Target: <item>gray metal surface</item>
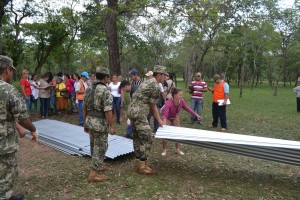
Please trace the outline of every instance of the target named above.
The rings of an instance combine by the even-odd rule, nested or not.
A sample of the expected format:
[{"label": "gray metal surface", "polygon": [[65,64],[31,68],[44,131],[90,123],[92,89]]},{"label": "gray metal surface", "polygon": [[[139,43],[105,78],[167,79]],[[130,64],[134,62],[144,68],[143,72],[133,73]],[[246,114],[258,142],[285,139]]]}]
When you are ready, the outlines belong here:
[{"label": "gray metal surface", "polygon": [[[65,153],[69,155],[86,156],[90,156],[90,146],[89,135],[83,131],[83,127],[78,126],[71,124],[54,120],[47,119],[34,122],[33,123],[39,131],[39,135],[38,142],[45,145]],[[133,152],[133,144],[132,140],[116,135],[108,135],[108,149],[105,156],[109,158],[113,159],[119,156],[127,154]],[[28,132],[28,136],[30,135]]]},{"label": "gray metal surface", "polygon": [[168,126],[164,126],[163,128],[159,128],[155,136],[156,138],[160,138],[178,142],[202,147],[217,150],[251,157],[268,160],[290,164],[300,166],[300,142],[294,141],[275,139],[270,138],[260,137],[219,132],[185,128]]}]

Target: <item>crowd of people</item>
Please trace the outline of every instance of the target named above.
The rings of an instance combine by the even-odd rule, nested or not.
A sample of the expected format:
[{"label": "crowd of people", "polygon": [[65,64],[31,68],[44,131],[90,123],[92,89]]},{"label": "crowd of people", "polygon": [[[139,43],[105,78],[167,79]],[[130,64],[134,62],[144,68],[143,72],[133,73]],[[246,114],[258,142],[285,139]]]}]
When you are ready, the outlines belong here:
[{"label": "crowd of people", "polygon": [[[1,167],[0,198],[7,199],[24,199],[23,195],[12,195],[12,187],[15,181],[17,172],[15,154],[18,148],[17,133],[21,137],[25,136],[25,128],[31,132],[33,141],[37,141],[38,132],[29,119],[29,114],[36,113],[43,119],[47,119],[50,114],[67,115],[68,111],[78,114],[78,125],[84,127],[84,131],[88,133],[90,138],[91,164],[87,182],[97,182],[109,179],[103,173],[105,169],[103,163],[108,145],[108,134],[115,134],[113,115],[115,115],[117,125],[122,123],[121,107],[124,103],[124,92],[130,93],[130,101],[127,112],[128,118],[126,136],[133,139],[135,158],[135,171],[140,174],[152,175],[158,172],[150,166],[148,159],[152,143],[152,134],[160,127],[166,124],[174,126],[180,126],[179,114],[182,108],[191,114],[190,123],[197,122],[202,125],[203,92],[209,91],[213,92],[213,120],[211,127],[217,127],[219,118],[221,122],[221,131],[225,131],[227,127],[226,120],[226,103],[228,99],[229,87],[227,83],[223,81],[219,75],[214,76],[215,85],[214,89],[209,88],[201,78],[201,73],[196,73],[188,91],[191,95],[191,109],[183,99],[183,91],[176,86],[174,74],[168,73],[166,67],[158,65],[154,66],[153,70],[146,73],[146,79],[142,80],[136,68],[129,71],[128,77],[132,81],[122,80],[122,76],[115,74],[111,76],[108,68],[98,67],[95,73],[82,72],[79,77],[75,72],[73,75],[58,73],[54,76],[51,72],[46,72],[40,79],[36,73],[30,76],[27,70],[21,71],[20,92],[11,85],[13,74],[16,70],[13,65],[13,61],[8,57],[0,55],[0,89],[4,95],[0,99],[2,103],[0,107],[3,114],[1,118],[1,124],[7,128],[4,132],[2,143],[6,145],[0,147],[0,161]],[[179,144],[175,142],[175,154],[184,155]],[[165,156],[167,152],[167,142],[163,141],[163,149],[161,155]],[[154,131],[150,126],[152,116]]]}]

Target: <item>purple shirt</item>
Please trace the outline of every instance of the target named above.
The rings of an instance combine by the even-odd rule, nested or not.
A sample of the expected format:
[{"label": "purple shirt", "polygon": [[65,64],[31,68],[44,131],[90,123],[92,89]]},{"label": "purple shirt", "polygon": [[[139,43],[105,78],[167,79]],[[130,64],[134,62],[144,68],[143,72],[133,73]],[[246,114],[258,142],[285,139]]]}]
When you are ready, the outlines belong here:
[{"label": "purple shirt", "polygon": [[168,99],[165,104],[161,110],[162,112],[162,118],[165,119],[173,119],[177,117],[181,109],[182,108],[188,112],[194,115],[196,115],[196,114],[193,110],[188,107],[183,99],[180,100],[178,106],[175,105],[173,99]]}]

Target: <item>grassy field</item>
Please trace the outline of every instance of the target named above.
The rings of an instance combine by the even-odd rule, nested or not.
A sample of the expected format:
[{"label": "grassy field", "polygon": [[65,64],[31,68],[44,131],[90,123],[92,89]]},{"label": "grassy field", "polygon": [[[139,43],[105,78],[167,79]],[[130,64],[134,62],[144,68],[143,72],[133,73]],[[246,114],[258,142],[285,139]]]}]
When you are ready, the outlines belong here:
[{"label": "grassy field", "polygon": [[[110,177],[109,181],[101,183],[88,184],[86,180],[88,175],[90,158],[71,157],[39,144],[34,143],[27,139],[20,139],[20,150],[18,154],[19,164],[19,177],[14,191],[26,193],[27,199],[143,199],[246,199],[300,199],[300,171],[299,167],[250,158],[187,145],[183,145],[182,150],[187,154],[183,156],[174,155],[174,144],[170,141],[167,157],[161,157],[161,140],[154,139],[150,161],[159,174],[154,176],[141,176],[133,171],[133,155],[124,156],[114,160],[105,160],[109,170],[105,173]],[[239,95],[239,89],[235,86],[231,86],[230,95],[232,105],[227,107],[228,132],[292,140],[300,140],[300,113],[296,113],[296,99],[291,87],[279,87],[278,96],[274,98],[272,89],[266,86],[261,86],[252,90],[245,88],[242,99]],[[203,115],[203,125],[189,124],[189,116],[184,110],[181,114],[181,126],[194,128],[205,129],[212,122],[211,107],[212,94],[206,92]],[[52,116],[51,118],[77,124],[77,115],[69,115],[68,117]],[[123,135],[126,126],[124,121],[121,126],[116,125],[119,135]],[[185,100],[189,103],[189,95],[185,94]],[[38,116],[33,116],[34,120]]]}]

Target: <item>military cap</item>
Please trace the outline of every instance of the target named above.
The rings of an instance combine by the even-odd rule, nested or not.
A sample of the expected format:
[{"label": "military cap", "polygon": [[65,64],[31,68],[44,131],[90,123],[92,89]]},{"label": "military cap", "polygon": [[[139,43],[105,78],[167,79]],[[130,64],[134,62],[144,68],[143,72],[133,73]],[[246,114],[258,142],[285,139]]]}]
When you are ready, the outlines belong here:
[{"label": "military cap", "polygon": [[2,55],[0,55],[0,68],[4,69],[9,68],[13,68],[15,71],[16,69],[13,65],[13,61],[10,57]]},{"label": "military cap", "polygon": [[110,74],[109,69],[104,67],[97,67],[96,70],[96,72],[108,75]]},{"label": "military cap", "polygon": [[155,65],[154,68],[153,72],[156,73],[161,73],[167,75],[168,75],[166,68],[166,67],[159,65]]}]

